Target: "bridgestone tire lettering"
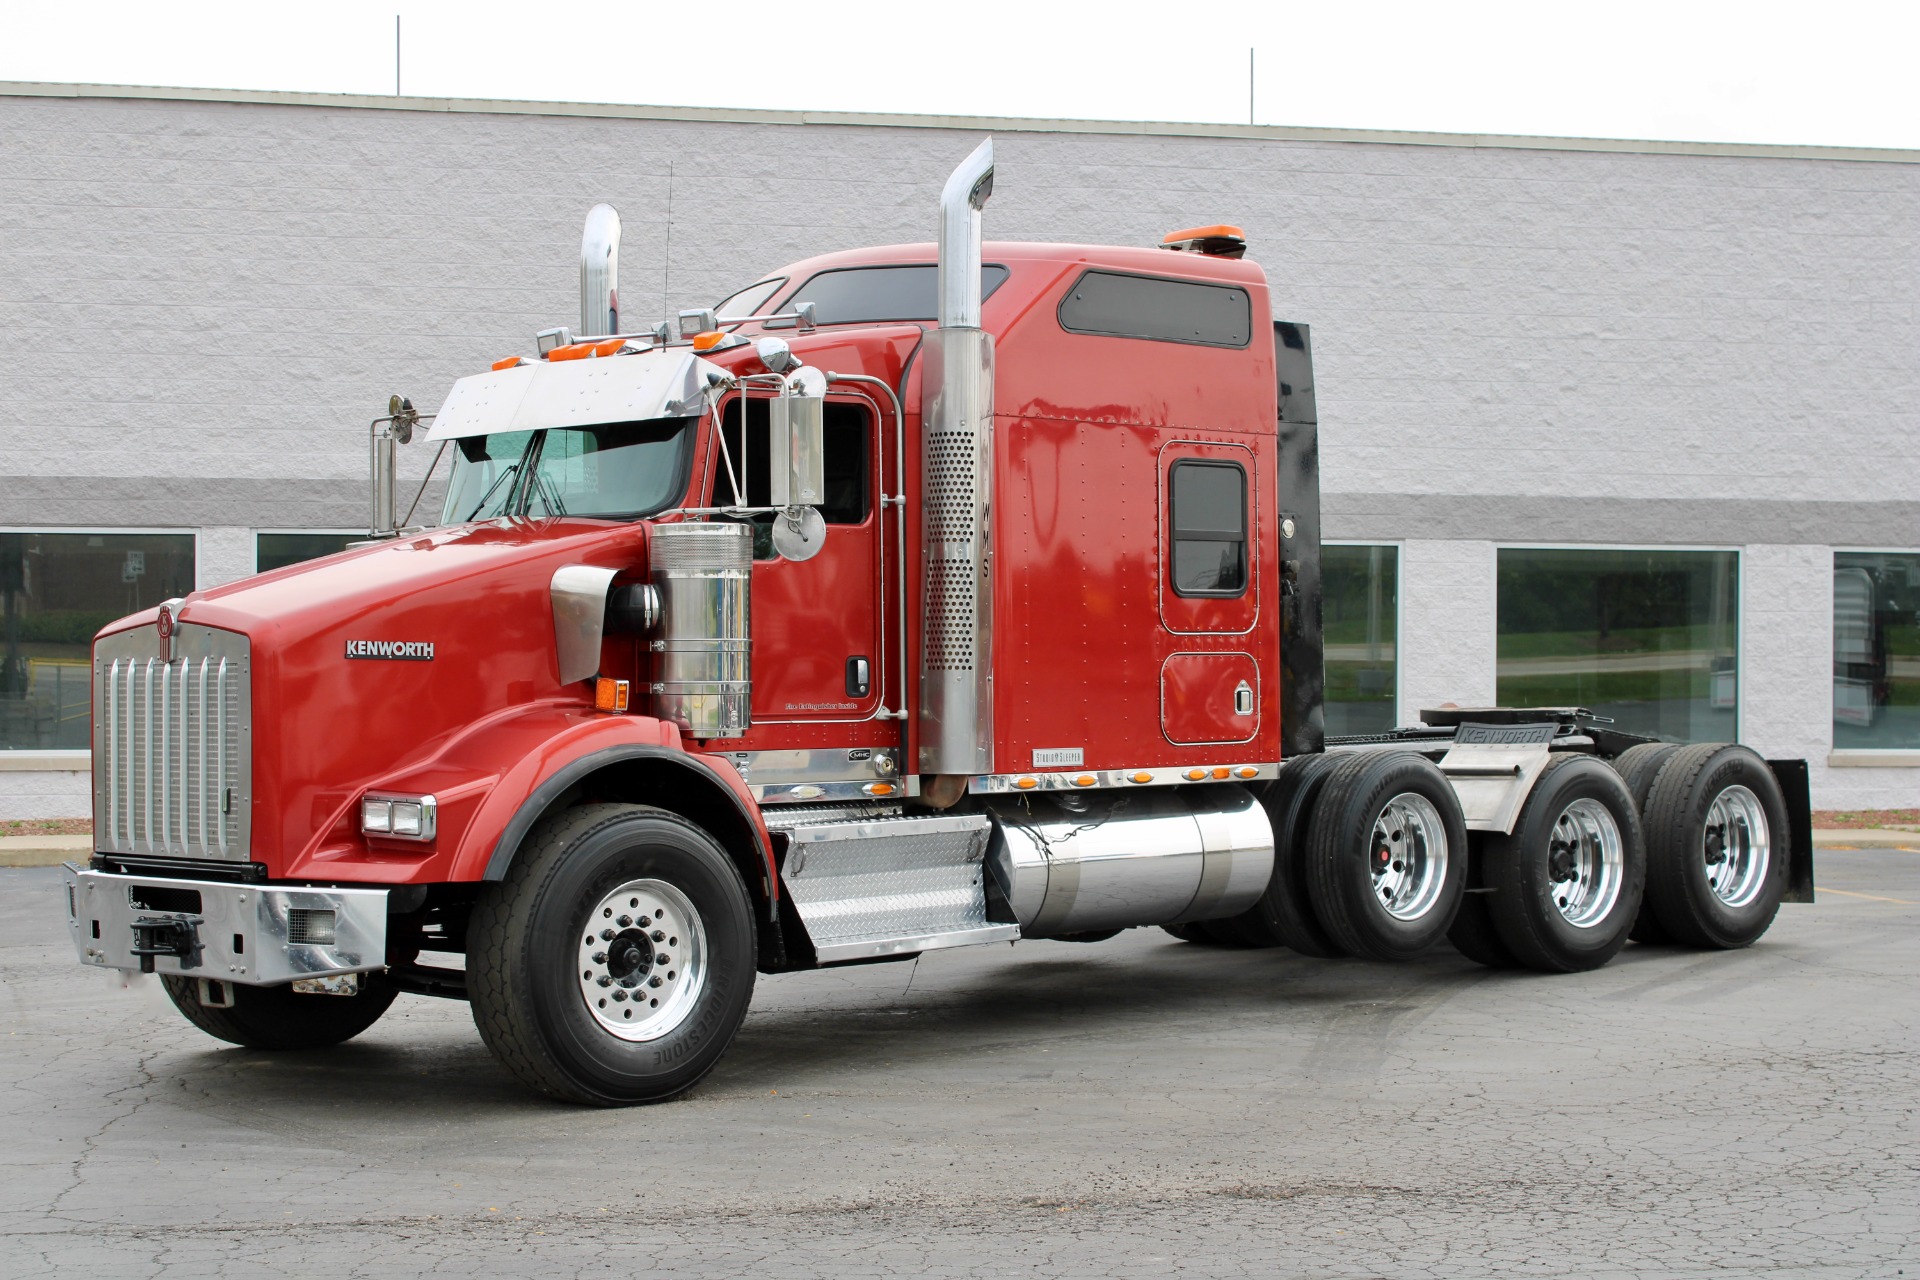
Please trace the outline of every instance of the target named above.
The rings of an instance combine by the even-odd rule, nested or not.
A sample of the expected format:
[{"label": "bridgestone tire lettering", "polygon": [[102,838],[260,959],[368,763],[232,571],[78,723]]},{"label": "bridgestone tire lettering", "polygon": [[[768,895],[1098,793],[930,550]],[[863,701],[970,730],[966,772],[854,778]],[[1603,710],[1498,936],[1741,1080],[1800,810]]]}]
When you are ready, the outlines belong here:
[{"label": "bridgestone tire lettering", "polygon": [[[559,1099],[598,1107],[667,1101],[693,1087],[719,1062],[744,1020],[755,982],[757,941],[750,895],[734,862],[712,837],[683,817],[657,808],[618,804],[589,804],[563,811],[536,824],[503,881],[487,889],[476,903],[469,928],[468,985],[474,1018],[483,1038],[501,1064],[524,1084]],[[706,934],[707,977],[690,1015],[656,1041],[623,1041],[596,1022],[582,998],[575,958],[585,912],[612,888],[642,877],[672,885],[692,903]]]}]

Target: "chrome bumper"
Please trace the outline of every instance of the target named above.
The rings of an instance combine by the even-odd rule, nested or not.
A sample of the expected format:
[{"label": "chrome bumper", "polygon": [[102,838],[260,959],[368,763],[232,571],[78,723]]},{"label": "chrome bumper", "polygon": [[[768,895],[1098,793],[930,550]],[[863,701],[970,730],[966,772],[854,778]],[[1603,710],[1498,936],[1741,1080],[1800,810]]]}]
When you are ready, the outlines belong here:
[{"label": "chrome bumper", "polygon": [[112,969],[137,970],[235,982],[244,985],[274,985],[309,977],[384,969],[388,890],[321,888],[200,881],[103,873],[68,864],[64,868],[69,928],[81,963]]}]

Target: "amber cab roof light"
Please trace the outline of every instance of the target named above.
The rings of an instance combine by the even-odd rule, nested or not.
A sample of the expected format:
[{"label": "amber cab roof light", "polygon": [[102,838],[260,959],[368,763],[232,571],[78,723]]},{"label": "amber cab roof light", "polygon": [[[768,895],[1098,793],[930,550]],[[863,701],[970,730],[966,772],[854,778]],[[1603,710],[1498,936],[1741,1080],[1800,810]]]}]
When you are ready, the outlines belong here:
[{"label": "amber cab roof light", "polygon": [[1243,230],[1237,226],[1225,225],[1214,225],[1174,231],[1165,236],[1160,247],[1164,249],[1237,259],[1245,255],[1247,244]]}]

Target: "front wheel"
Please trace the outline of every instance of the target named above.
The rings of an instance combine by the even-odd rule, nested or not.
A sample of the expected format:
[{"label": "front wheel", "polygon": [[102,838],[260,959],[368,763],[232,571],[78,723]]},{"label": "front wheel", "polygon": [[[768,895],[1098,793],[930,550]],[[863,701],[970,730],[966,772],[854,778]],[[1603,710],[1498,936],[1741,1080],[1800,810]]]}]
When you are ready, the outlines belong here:
[{"label": "front wheel", "polygon": [[674,813],[632,805],[597,804],[571,809],[538,825],[504,879],[476,903],[469,930],[468,983],[475,1023],[498,1060],[526,1085],[564,1100],[604,1106],[665,1101],[692,1087],[718,1063],[744,1019],[755,981],[756,943],[751,901],[732,859],[705,832]]},{"label": "front wheel", "polygon": [[342,1043],[364,1032],[386,1012],[398,993],[381,973],[359,974],[358,991],[352,996],[296,992],[290,985],[261,987],[227,984],[232,1004],[221,1008],[200,1003],[196,977],[163,975],[165,992],[188,1021],[215,1038],[251,1049],[282,1051],[314,1049]]}]

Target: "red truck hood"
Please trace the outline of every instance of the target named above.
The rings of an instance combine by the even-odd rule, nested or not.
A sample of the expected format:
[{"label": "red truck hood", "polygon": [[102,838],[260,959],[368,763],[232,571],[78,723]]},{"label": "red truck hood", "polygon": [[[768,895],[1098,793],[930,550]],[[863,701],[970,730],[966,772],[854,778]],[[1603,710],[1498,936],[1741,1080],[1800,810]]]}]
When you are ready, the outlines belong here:
[{"label": "red truck hood", "polygon": [[[277,873],[322,839],[357,838],[341,827],[358,794],[432,756],[474,723],[510,707],[545,701],[591,707],[588,683],[560,684],[549,586],[556,568],[574,563],[615,568],[626,581],[645,579],[647,525],[600,519],[498,520],[456,527],[349,551],[191,595],[181,608],[180,621],[240,632],[250,638],[253,744],[253,857]],[[112,629],[152,619],[151,611]]]}]

